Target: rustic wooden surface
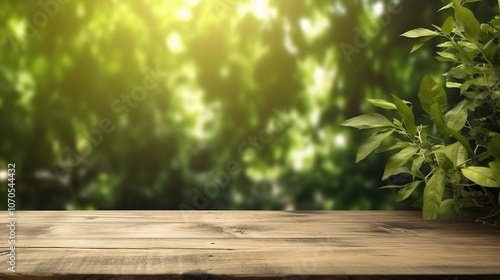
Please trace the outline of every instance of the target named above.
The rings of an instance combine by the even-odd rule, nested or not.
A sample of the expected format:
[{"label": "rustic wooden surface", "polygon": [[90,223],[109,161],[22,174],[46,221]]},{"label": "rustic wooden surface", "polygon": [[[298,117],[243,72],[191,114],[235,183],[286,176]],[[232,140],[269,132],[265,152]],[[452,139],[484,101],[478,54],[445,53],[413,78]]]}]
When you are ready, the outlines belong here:
[{"label": "rustic wooden surface", "polygon": [[46,277],[62,279],[226,279],[230,277],[302,280],[331,278],[338,279],[402,279],[411,275],[425,275],[420,279],[500,279],[500,228],[460,221],[423,221],[419,212],[399,211],[306,211],[302,212],[266,211],[17,211],[16,245],[16,273],[7,272],[7,226],[0,227],[0,236],[4,237],[0,253],[3,259],[0,279],[42,279]]}]

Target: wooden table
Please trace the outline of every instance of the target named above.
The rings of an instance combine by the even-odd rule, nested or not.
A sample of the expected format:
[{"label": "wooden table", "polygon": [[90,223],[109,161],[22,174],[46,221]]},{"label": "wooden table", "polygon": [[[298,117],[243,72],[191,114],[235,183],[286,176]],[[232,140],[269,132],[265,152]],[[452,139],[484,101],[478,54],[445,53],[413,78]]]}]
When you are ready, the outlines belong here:
[{"label": "wooden table", "polygon": [[0,235],[4,239],[1,250],[2,264],[0,279],[214,279],[242,278],[306,280],[313,279],[418,279],[410,275],[428,275],[419,279],[500,279],[500,228],[460,221],[432,221],[422,220],[420,212],[399,211],[147,211],[16,211],[16,273],[8,272],[6,263],[8,227],[1,226]]}]

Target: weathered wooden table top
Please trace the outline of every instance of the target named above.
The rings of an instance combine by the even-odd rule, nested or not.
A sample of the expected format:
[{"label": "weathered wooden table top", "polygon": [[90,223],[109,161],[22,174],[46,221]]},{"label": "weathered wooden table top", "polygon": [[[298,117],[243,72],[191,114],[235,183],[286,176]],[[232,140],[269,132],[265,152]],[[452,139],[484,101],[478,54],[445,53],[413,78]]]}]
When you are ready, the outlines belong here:
[{"label": "weathered wooden table top", "polygon": [[[339,279],[398,279],[396,275],[489,275],[487,279],[500,279],[500,228],[460,221],[423,221],[420,212],[398,211],[138,211],[16,211],[16,272],[7,271],[7,227],[1,227],[0,234],[5,240],[1,247],[2,265],[0,279],[41,279],[46,276],[62,279],[224,279],[228,277],[279,278],[302,280],[335,276]],[[381,278],[352,278],[353,274],[363,276],[383,275]],[[433,276],[424,279],[446,279]],[[473,279],[469,278],[447,278],[452,279]]]}]

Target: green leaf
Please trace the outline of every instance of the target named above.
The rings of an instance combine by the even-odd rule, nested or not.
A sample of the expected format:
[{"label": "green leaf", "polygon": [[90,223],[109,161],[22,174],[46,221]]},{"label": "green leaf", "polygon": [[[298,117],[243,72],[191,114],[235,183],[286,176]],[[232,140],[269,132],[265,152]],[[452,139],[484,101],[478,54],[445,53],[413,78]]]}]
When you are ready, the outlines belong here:
[{"label": "green leaf", "polygon": [[435,172],[429,180],[426,185],[424,189],[423,206],[423,219],[436,219],[438,215],[445,188],[445,181],[446,175],[444,170],[438,167]]},{"label": "green leaf", "polygon": [[453,77],[451,78],[462,79],[466,78],[469,75],[473,75],[479,71],[480,70],[476,69],[462,65],[459,65],[459,66],[452,68],[447,74],[448,78]]},{"label": "green leaf", "polygon": [[462,174],[468,179],[475,183],[476,184],[486,187],[499,187],[499,185],[496,181],[492,171],[490,168],[486,167],[469,166],[461,169]]},{"label": "green leaf", "polygon": [[451,184],[458,184],[462,182],[463,178],[463,177],[459,170],[458,169],[454,169],[450,171],[448,171],[447,176],[448,179]]},{"label": "green leaf", "polygon": [[431,115],[431,104],[437,103],[441,106],[447,105],[447,98],[446,93],[443,88],[428,75],[425,75],[421,81],[419,90],[418,97],[425,112]]},{"label": "green leaf", "polygon": [[385,167],[384,174],[382,178],[382,180],[386,180],[388,177],[401,173],[401,169],[400,168],[408,162],[411,158],[418,150],[418,148],[414,146],[411,146],[404,149],[390,157],[387,162]]},{"label": "green leaf", "polygon": [[451,173],[454,168],[453,163],[443,154],[438,154],[439,156],[439,162],[438,166],[444,170],[449,174]]},{"label": "green leaf", "polygon": [[437,47],[442,48],[452,48],[453,46],[452,42],[447,41],[442,43],[441,43],[437,45]]},{"label": "green leaf", "polygon": [[472,84],[475,81],[473,80],[465,80],[460,87],[460,92],[461,94],[465,94],[466,92]]},{"label": "green leaf", "polygon": [[438,12],[443,10],[446,9],[451,8],[453,5],[453,3],[451,2],[447,4],[439,9]]},{"label": "green leaf", "polygon": [[454,28],[454,18],[451,16],[449,16],[442,25],[441,30],[443,34],[449,36]]},{"label": "green leaf", "polygon": [[431,36],[427,36],[418,38],[416,43],[413,46],[410,52],[411,53],[415,52],[417,50],[423,46],[426,42],[435,37],[435,35]]},{"label": "green leaf", "polygon": [[455,10],[455,17],[457,22],[464,27],[466,37],[470,40],[475,41],[478,39],[480,30],[480,25],[478,21],[470,10],[460,5],[460,0],[453,0],[453,6]]},{"label": "green leaf", "polygon": [[453,82],[447,81],[446,83],[446,87],[449,88],[461,88],[459,87],[463,84],[457,82]]},{"label": "green leaf", "polygon": [[392,103],[383,99],[367,99],[372,105],[385,109],[395,110],[397,106]]},{"label": "green leaf", "polygon": [[467,106],[467,102],[468,101],[464,100],[458,104],[445,115],[446,122],[446,126],[456,131],[460,131],[465,125],[467,120],[468,114],[466,104]]},{"label": "green leaf", "polygon": [[459,167],[466,163],[469,158],[469,155],[466,149],[463,145],[460,145],[458,149],[458,151],[455,157],[456,157],[456,167]]},{"label": "green leaf", "polygon": [[438,218],[445,219],[449,219],[454,217],[455,215],[455,207],[454,209],[455,200],[453,199],[446,199],[440,203],[440,206],[438,212]]},{"label": "green leaf", "polygon": [[359,129],[369,129],[374,128],[391,127],[395,127],[387,118],[380,114],[376,113],[369,113],[363,115],[352,118],[345,121],[340,124],[342,126],[353,127]]},{"label": "green leaf", "polygon": [[455,54],[447,52],[435,52],[440,56],[436,57],[439,61],[444,62],[459,62]]},{"label": "green leaf", "polygon": [[424,157],[422,156],[417,156],[412,162],[411,170],[411,174],[415,177],[416,176],[421,177],[425,177],[420,170],[421,167],[424,161]]},{"label": "green leaf", "polygon": [[[458,46],[462,47],[462,49],[466,49],[470,51],[479,51],[479,50],[478,46],[474,44],[467,41],[462,40],[458,42]],[[454,48],[456,45],[457,47],[457,44],[455,43],[453,43]]]},{"label": "green leaf", "polygon": [[470,155],[474,155],[474,152],[470,144],[466,138],[463,135],[452,129],[447,127],[445,127],[446,132],[448,133],[454,138],[462,144]]},{"label": "green leaf", "polygon": [[382,133],[375,134],[367,138],[361,145],[358,150],[356,158],[356,163],[364,159],[365,158],[377,148],[379,147],[383,140],[393,133],[394,130],[389,130],[389,131]]},{"label": "green leaf", "polygon": [[404,185],[387,185],[382,187],[376,188],[379,189],[400,189],[404,187]]},{"label": "green leaf", "polygon": [[417,133],[417,129],[416,128],[414,115],[411,109],[400,99],[396,96],[392,95],[399,114],[400,114],[404,121],[404,124],[410,133],[410,134],[413,138]]},{"label": "green leaf", "polygon": [[434,151],[434,153],[439,154],[444,154],[452,163],[454,168],[461,165],[465,163],[465,162],[468,158],[468,155],[466,149],[459,143],[461,142],[455,142],[455,143],[438,149]]},{"label": "green leaf", "polygon": [[414,181],[405,185],[399,190],[398,195],[396,199],[396,201],[402,201],[408,198],[414,191],[422,181]]},{"label": "green leaf", "polygon": [[389,151],[397,149],[402,149],[407,147],[411,145],[407,142],[399,141],[396,143],[391,145],[385,146],[380,147],[375,150],[376,153],[380,153]]},{"label": "green leaf", "polygon": [[472,85],[475,85],[487,87],[493,87],[496,83],[498,80],[489,79],[484,77],[479,77],[477,78],[470,81],[472,81]]},{"label": "green leaf", "polygon": [[[481,47],[482,52],[489,61],[490,59],[490,61],[494,59],[494,56],[496,52],[497,48],[496,44],[492,43],[496,40],[494,39],[495,38],[491,39]],[[487,25],[490,29],[492,27],[488,25]]]},{"label": "green leaf", "polygon": [[445,119],[444,115],[441,113],[441,109],[440,108],[439,103],[436,102],[430,106],[430,110],[429,115],[433,118],[434,122],[438,128],[445,129],[446,126]]},{"label": "green leaf", "polygon": [[412,30],[411,30],[404,33],[400,35],[408,38],[417,38],[429,36],[436,36],[440,33],[436,33],[438,32],[423,28],[417,28]]},{"label": "green leaf", "polygon": [[466,138],[458,132],[446,126],[444,114],[443,116],[441,112],[437,102],[431,105],[430,117],[431,116],[432,116],[436,125],[436,127],[443,129],[449,135],[450,135],[462,144],[466,149],[469,154],[474,155],[474,152],[470,144]]},{"label": "green leaf", "polygon": [[[459,52],[459,57],[462,62],[462,63],[469,64],[473,63],[471,55],[459,44],[457,44],[453,43],[453,47]],[[471,44],[469,44],[471,48],[474,48],[474,50],[477,50],[477,48],[475,45]]]},{"label": "green leaf", "polygon": [[496,159],[498,160],[489,163],[490,168],[497,183],[500,182],[500,159]]}]

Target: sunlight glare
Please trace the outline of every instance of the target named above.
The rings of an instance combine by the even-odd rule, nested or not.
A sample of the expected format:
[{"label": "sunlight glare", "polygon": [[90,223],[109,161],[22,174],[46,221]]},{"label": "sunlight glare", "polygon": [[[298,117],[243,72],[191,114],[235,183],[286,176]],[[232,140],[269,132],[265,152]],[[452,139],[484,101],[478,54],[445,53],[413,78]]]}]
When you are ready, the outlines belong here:
[{"label": "sunlight glare", "polygon": [[177,12],[177,17],[178,15],[179,19],[186,21],[191,20],[192,16],[191,11],[189,9],[185,8],[179,8]]},{"label": "sunlight glare", "polygon": [[260,19],[264,19],[269,17],[268,16],[269,12],[266,6],[266,3],[263,3],[266,1],[256,1],[253,6],[253,11],[256,17]]},{"label": "sunlight glare", "polygon": [[196,6],[198,4],[199,0],[185,0],[185,2],[191,6]]},{"label": "sunlight glare", "polygon": [[330,22],[328,18],[320,15],[315,15],[314,17],[310,18],[302,18],[299,20],[299,24],[303,33],[306,37],[309,42],[311,42],[316,39],[320,36],[327,31],[330,26]]},{"label": "sunlight glare", "polygon": [[344,135],[343,134],[339,134],[335,136],[334,142],[336,146],[340,148],[344,148],[346,145],[346,140]]},{"label": "sunlight glare", "polygon": [[373,4],[374,15],[375,14],[377,16],[383,15],[382,14],[384,10],[384,4],[381,2],[379,1]]},{"label": "sunlight glare", "polygon": [[181,38],[178,33],[174,32],[170,34],[166,42],[167,46],[172,52],[177,53],[182,52],[184,49],[181,39]]}]

